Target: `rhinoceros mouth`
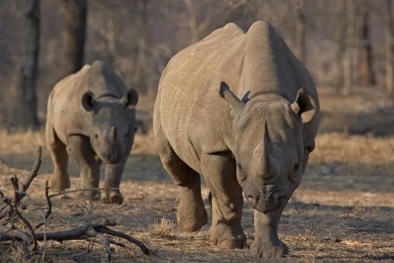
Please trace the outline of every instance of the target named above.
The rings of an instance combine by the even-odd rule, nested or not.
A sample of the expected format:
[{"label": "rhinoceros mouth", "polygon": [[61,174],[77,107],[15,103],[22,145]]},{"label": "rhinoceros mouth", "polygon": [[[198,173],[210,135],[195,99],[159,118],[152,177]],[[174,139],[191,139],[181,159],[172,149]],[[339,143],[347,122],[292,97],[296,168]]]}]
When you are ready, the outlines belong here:
[{"label": "rhinoceros mouth", "polygon": [[106,163],[107,164],[116,164],[120,162],[122,158],[122,155],[120,154],[115,155],[107,154],[98,154],[98,155],[102,161]]},{"label": "rhinoceros mouth", "polygon": [[257,202],[253,203],[251,203],[255,210],[265,214],[276,211],[282,207],[286,200],[286,197],[284,196],[280,196],[279,198],[275,199],[270,199],[265,201],[263,198],[260,198]]},{"label": "rhinoceros mouth", "polygon": [[105,162],[109,164],[116,164],[120,162],[121,158],[122,157],[109,157],[105,159]]}]

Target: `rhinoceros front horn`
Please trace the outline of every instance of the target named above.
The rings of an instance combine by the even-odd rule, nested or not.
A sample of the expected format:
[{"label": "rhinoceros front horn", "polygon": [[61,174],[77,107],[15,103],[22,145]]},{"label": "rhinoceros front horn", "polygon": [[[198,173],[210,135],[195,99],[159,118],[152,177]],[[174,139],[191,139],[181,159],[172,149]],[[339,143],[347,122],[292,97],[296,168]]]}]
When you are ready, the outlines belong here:
[{"label": "rhinoceros front horn", "polygon": [[111,128],[110,133],[110,137],[112,141],[115,141],[117,137],[117,132],[115,127],[114,124]]},{"label": "rhinoceros front horn", "polygon": [[225,82],[221,82],[220,89],[220,96],[226,100],[230,105],[236,114],[240,114],[242,111],[245,105],[246,104],[236,97],[236,96],[229,88],[229,87]]}]

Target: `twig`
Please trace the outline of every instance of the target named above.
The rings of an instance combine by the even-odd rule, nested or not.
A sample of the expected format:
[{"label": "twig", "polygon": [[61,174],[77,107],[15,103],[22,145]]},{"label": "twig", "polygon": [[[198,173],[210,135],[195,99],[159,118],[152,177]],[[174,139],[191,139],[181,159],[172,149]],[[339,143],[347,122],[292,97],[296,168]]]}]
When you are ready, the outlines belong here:
[{"label": "twig", "polygon": [[18,179],[15,174],[15,176],[11,178],[10,179],[10,180],[14,190],[14,196],[12,202],[12,207],[17,208],[17,207],[19,204],[20,199],[19,188]]},{"label": "twig", "polygon": [[6,162],[2,159],[0,157],[0,162],[11,168],[15,169],[15,168]]},{"label": "twig", "polygon": [[60,193],[53,194],[49,195],[49,199],[50,198],[58,196],[65,195],[71,193],[86,191],[99,190],[99,191],[106,190],[119,190],[119,188],[86,188],[82,189],[77,189],[65,191],[63,191]]},{"label": "twig", "polygon": [[143,252],[144,254],[149,255],[150,255],[150,252],[148,248],[140,241],[136,239],[131,236],[126,234],[109,228],[105,226],[98,226],[98,228],[95,228],[97,231],[125,239],[132,243],[133,243],[139,247]]},{"label": "twig", "polygon": [[47,219],[48,219],[52,212],[52,205],[51,200],[49,195],[49,191],[48,180],[46,181],[45,194],[48,206],[48,208],[43,220],[43,221],[38,224],[34,227],[34,230],[36,230],[46,223]]},{"label": "twig", "polygon": [[4,208],[2,208],[2,210],[0,212],[0,220],[4,218],[10,211],[10,207],[8,206]]},{"label": "twig", "polygon": [[[30,249],[31,252],[35,251],[38,245],[37,242],[33,228],[31,224],[19,211],[20,210],[15,209],[15,212],[21,220],[28,228],[31,233],[31,234],[33,241],[33,245]],[[44,238],[45,240],[45,235]]]},{"label": "twig", "polygon": [[36,159],[32,169],[29,176],[26,180],[25,182],[20,185],[19,184],[19,189],[24,192],[26,192],[29,187],[31,183],[35,178],[38,174],[39,169],[40,169],[42,154],[42,148],[40,145],[38,148],[38,155]]},{"label": "twig", "polygon": [[87,234],[88,235],[92,237],[96,237],[100,239],[105,250],[107,255],[106,260],[108,262],[112,261],[111,260],[111,256],[110,241],[101,233],[97,232],[94,228],[90,226],[86,232]]}]

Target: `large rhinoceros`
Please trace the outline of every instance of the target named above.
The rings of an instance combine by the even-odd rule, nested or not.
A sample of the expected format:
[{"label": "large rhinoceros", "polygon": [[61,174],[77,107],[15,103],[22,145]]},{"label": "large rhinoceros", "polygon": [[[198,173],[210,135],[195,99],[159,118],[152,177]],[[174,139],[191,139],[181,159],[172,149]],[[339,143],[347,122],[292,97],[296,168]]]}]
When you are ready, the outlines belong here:
[{"label": "large rhinoceros", "polygon": [[[122,177],[123,169],[133,144],[136,125],[135,117],[136,113],[135,108],[138,101],[138,93],[132,89],[127,89],[121,78],[107,65],[101,61],[96,61],[91,65],[85,65],[80,71],[65,78],[56,85],[49,95],[46,128],[46,140],[54,165],[54,172],[50,179],[50,188],[57,190],[63,190],[70,187],[70,182],[67,170],[68,158],[66,147],[69,147],[80,168],[83,188],[98,188],[100,177],[100,167],[103,160],[106,164],[104,188],[108,188],[101,193],[101,201],[109,203],[123,203],[123,197],[119,190],[110,188],[118,188]],[[83,191],[83,196],[89,200],[96,200],[100,198],[100,191]]]},{"label": "large rhinoceros", "polygon": [[255,239],[251,246],[252,253],[258,256],[268,257],[287,252],[287,247],[278,238],[277,230],[282,212],[293,192],[299,185],[308,161],[309,154],[314,150],[319,121],[319,103],[314,81],[306,68],[292,53],[284,41],[268,22],[259,21],[254,23],[246,33],[233,23],[216,30],[204,39],[181,51],[170,60],[162,75],[155,104],[153,125],[156,144],[163,166],[181,190],[181,198],[177,213],[178,226],[187,231],[197,231],[208,221],[200,190],[200,173],[204,178],[212,195],[212,224],[209,231],[211,243],[227,248],[240,248],[245,246],[246,240],[241,224],[243,201],[242,191],[254,208]]}]

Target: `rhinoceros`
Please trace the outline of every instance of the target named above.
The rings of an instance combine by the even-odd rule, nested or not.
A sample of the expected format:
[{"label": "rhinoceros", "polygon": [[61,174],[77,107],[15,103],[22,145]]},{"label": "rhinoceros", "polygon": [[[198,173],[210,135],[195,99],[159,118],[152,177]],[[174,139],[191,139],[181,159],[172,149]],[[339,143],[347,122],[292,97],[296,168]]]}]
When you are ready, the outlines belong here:
[{"label": "rhinoceros", "polygon": [[85,65],[80,71],[63,79],[54,87],[49,96],[48,102],[46,128],[46,135],[47,147],[50,152],[54,167],[54,171],[50,178],[50,187],[55,190],[63,190],[70,187],[70,182],[67,170],[68,160],[67,147],[71,151],[80,169],[83,188],[99,188],[100,168],[102,161],[106,163],[104,188],[108,189],[101,192],[96,189],[82,192],[82,196],[89,200],[100,200],[106,203],[116,203],[120,205],[123,201],[123,197],[118,188],[121,180],[125,164],[133,144],[136,127],[136,107],[138,100],[138,93],[133,89],[127,89],[123,81],[114,71],[111,67],[98,60],[89,65]]},{"label": "rhinoceros", "polygon": [[299,185],[307,164],[310,153],[314,150],[319,121],[319,101],[314,81],[305,66],[295,57],[277,31],[267,22],[257,21],[245,32],[232,22],[214,31],[205,38],[176,54],[169,62],[162,74],[154,107],[153,124],[155,142],[164,168],[180,188],[181,196],[177,212],[177,223],[184,231],[197,231],[207,223],[207,215],[201,195],[201,175],[203,176],[212,196],[212,223],[209,231],[211,244],[226,248],[243,248],[247,242],[241,223],[244,196],[254,208],[255,239],[250,248],[254,256],[271,257],[285,254],[288,250],[287,246],[279,240],[277,231],[282,212],[294,191]]}]

